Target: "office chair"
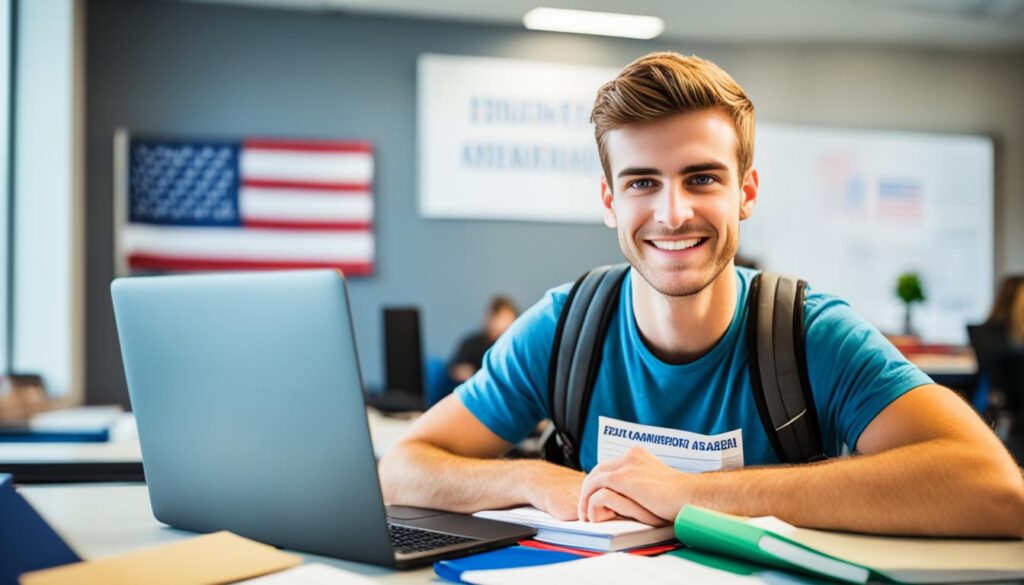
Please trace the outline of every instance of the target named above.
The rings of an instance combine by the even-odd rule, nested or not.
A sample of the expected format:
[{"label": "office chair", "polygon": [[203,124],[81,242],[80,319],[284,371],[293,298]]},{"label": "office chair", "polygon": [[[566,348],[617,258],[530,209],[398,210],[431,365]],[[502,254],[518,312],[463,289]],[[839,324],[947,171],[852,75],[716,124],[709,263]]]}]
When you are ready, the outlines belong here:
[{"label": "office chair", "polygon": [[977,357],[979,380],[987,381],[989,392],[988,407],[983,413],[984,418],[1003,441],[1018,462],[1024,462],[1024,377],[1024,351],[1009,344],[1006,327],[999,324],[968,325],[968,336]]},{"label": "office chair", "polygon": [[370,405],[384,412],[423,411],[426,407],[424,396],[424,372],[421,340],[419,310],[415,307],[385,307],[382,314],[386,386],[382,392],[367,394]]}]

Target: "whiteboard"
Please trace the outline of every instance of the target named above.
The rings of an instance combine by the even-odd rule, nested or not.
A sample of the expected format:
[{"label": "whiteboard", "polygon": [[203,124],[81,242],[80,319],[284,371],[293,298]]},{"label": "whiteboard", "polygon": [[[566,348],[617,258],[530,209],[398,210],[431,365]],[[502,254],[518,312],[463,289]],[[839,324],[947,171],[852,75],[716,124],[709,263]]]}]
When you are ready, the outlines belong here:
[{"label": "whiteboard", "polygon": [[914,329],[926,342],[966,344],[965,324],[984,320],[992,301],[993,245],[994,154],[992,141],[988,137],[904,132],[801,127],[775,124],[758,124],[754,163],[759,173],[761,187],[753,216],[741,224],[740,254],[756,260],[761,268],[788,273],[808,281],[813,289],[838,295],[884,332],[902,333],[903,305],[894,294],[898,275],[912,270],[921,276],[927,301],[914,305]]}]

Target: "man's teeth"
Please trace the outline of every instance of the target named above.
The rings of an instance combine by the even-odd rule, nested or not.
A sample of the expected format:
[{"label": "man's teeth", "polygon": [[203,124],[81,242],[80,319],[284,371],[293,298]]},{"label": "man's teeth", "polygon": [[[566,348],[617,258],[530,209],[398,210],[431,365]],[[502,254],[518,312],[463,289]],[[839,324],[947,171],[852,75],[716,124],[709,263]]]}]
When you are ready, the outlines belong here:
[{"label": "man's teeth", "polygon": [[703,238],[693,238],[695,239],[676,240],[672,241],[652,240],[652,244],[656,247],[663,250],[677,251],[693,247],[701,242]]}]

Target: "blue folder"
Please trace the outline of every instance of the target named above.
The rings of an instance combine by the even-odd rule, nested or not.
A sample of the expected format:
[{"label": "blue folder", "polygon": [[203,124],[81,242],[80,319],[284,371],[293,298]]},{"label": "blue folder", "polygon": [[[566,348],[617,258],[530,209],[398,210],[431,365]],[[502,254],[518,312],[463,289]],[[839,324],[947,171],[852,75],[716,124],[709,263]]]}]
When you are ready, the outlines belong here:
[{"label": "blue folder", "polygon": [[33,442],[84,443],[105,442],[109,441],[110,431],[106,428],[101,429],[63,430],[34,430],[26,426],[0,426],[0,442]]},{"label": "blue folder", "polygon": [[26,572],[77,562],[81,560],[78,556],[13,488],[12,477],[8,474],[0,474],[0,585],[18,585],[18,576]]},{"label": "blue folder", "polygon": [[440,577],[451,582],[462,583],[461,576],[463,572],[467,571],[497,569],[508,569],[558,563],[580,559],[585,557],[565,552],[552,551],[517,545],[460,558],[440,561],[434,564],[435,573]]}]

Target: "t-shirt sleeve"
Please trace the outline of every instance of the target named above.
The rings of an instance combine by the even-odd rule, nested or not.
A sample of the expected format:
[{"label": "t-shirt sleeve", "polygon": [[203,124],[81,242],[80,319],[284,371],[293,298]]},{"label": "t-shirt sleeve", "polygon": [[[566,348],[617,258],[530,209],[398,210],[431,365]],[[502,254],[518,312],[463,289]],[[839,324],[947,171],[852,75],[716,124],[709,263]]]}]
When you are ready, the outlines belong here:
[{"label": "t-shirt sleeve", "polygon": [[871,421],[894,400],[913,388],[932,383],[932,379],[910,362],[867,320],[855,313],[847,303],[831,295],[810,294],[805,305],[806,345],[809,377],[826,445],[846,444],[853,451],[861,434]]},{"label": "t-shirt sleeve", "polygon": [[536,304],[520,316],[484,355],[482,367],[476,374],[456,389],[455,393],[467,409],[489,429],[507,442],[518,443],[530,433],[539,421],[548,418],[547,383],[551,346],[560,311],[571,285],[564,285],[550,291]]}]

